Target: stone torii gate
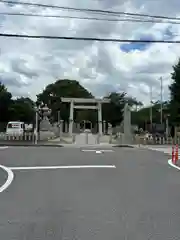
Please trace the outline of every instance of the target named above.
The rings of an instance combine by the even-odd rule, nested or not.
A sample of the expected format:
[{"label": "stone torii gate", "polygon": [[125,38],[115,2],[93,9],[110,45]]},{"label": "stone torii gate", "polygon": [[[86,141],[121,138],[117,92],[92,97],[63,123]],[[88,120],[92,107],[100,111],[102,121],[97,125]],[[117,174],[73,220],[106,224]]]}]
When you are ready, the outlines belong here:
[{"label": "stone torii gate", "polygon": [[[63,102],[70,103],[70,109],[69,126],[69,132],[71,136],[73,133],[73,129],[74,113],[74,109],[97,109],[98,113],[98,124],[99,134],[102,135],[102,104],[105,103],[110,103],[110,99],[99,99],[91,98],[93,99],[83,98],[66,98],[62,97],[61,100]],[[84,103],[95,104],[95,106],[89,105],[90,106],[83,105],[83,102]],[[75,105],[75,103],[81,103],[82,105]]]}]

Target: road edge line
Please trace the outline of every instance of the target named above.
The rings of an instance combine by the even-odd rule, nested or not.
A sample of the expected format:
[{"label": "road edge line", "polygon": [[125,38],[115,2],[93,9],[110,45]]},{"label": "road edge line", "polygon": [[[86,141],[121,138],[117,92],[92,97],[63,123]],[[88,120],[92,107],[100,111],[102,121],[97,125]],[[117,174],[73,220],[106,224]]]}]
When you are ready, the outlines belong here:
[{"label": "road edge line", "polygon": [[7,189],[10,185],[12,182],[14,178],[14,174],[11,169],[2,165],[0,165],[0,169],[1,168],[5,171],[7,172],[8,176],[6,182],[1,186],[0,187],[0,193],[1,193]]},{"label": "road edge line", "polygon": [[172,162],[172,159],[169,159],[168,162],[169,165],[174,168],[178,169],[180,172],[180,167],[179,167]]}]

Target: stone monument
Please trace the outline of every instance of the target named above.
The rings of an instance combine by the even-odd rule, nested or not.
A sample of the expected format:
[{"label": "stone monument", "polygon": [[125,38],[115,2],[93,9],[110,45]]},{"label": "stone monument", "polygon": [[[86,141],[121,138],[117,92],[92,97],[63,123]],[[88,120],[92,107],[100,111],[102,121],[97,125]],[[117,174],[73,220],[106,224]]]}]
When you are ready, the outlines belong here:
[{"label": "stone monument", "polygon": [[131,112],[130,108],[128,104],[125,104],[124,111],[124,122],[123,120],[124,126],[124,144],[130,144],[132,143],[132,139],[131,124]]}]

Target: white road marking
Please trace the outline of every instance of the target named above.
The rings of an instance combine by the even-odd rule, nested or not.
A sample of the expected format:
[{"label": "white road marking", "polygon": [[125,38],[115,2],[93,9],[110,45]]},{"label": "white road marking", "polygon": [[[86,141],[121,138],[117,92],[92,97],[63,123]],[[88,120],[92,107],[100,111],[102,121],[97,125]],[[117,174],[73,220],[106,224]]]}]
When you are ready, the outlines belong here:
[{"label": "white road marking", "polygon": [[97,150],[97,151],[94,152],[96,153],[100,153],[101,155],[102,151]]},{"label": "white road marking", "polygon": [[0,169],[1,168],[5,171],[7,172],[8,176],[7,180],[6,181],[0,188],[0,193],[1,193],[7,189],[12,182],[14,178],[14,175],[11,169],[6,167],[2,165],[0,165]]},{"label": "white road marking", "polygon": [[1,148],[0,146],[0,150],[5,149],[9,148],[7,147],[9,146],[2,146]]},{"label": "white road marking", "polygon": [[104,149],[106,150],[101,150],[99,151],[106,152],[113,152],[113,150],[109,149]]},{"label": "white road marking", "polygon": [[172,162],[172,159],[169,159],[168,162],[169,165],[179,170],[180,170],[180,167],[176,165]]},{"label": "white road marking", "polygon": [[80,169],[85,168],[83,169],[88,168],[116,168],[116,166],[114,165],[78,165],[70,166],[72,165],[67,166],[68,165],[64,166],[37,166],[27,167],[29,166],[25,167],[8,167],[12,170],[41,170],[56,169]]},{"label": "white road marking", "polygon": [[83,149],[80,151],[87,152],[94,152],[98,150],[93,149]]},{"label": "white road marking", "polygon": [[90,149],[84,149],[81,151],[86,152],[94,152],[98,154],[100,154],[104,152],[113,152],[113,150],[109,150],[109,149],[104,150]]}]

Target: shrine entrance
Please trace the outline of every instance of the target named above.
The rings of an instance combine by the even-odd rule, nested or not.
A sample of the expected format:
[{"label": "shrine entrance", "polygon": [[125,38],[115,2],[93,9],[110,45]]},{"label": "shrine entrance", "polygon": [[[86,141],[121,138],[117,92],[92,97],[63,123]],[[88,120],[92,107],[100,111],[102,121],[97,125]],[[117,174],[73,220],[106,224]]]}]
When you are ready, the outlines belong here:
[{"label": "shrine entrance", "polygon": [[[110,101],[110,99],[106,99],[84,98],[61,98],[61,101],[66,103],[70,103],[70,107],[69,122],[69,135],[72,136],[73,134],[74,115],[74,109],[96,109],[98,112],[98,132],[101,136],[103,132],[102,115],[102,104],[109,103]],[[92,129],[92,123],[89,121],[87,119],[85,123],[84,121],[84,127],[89,127],[86,129]],[[85,105],[85,104],[89,104],[90,105]],[[79,105],[76,105],[77,104]],[[92,105],[93,104],[95,105]]]},{"label": "shrine entrance", "polygon": [[80,122],[80,130],[82,131],[86,131],[84,130],[89,129],[92,133],[92,126],[93,128],[92,123],[92,122],[88,120],[84,120]]}]

